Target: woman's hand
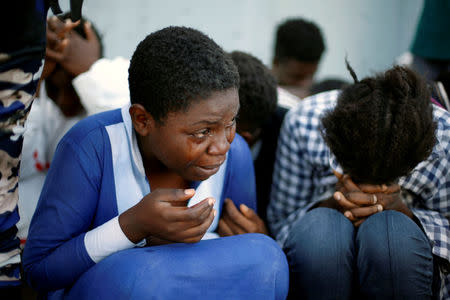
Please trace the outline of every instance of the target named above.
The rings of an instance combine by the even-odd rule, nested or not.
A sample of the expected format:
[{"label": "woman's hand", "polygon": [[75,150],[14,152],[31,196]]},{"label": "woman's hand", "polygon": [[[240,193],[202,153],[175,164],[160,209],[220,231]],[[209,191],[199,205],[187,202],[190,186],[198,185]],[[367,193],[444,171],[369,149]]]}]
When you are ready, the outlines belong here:
[{"label": "woman's hand", "polygon": [[191,189],[157,189],[147,195],[137,204],[121,214],[119,217],[119,223],[123,231],[130,241],[136,243],[145,238],[170,242],[193,243],[200,241],[213,221],[216,212],[213,208],[215,200],[212,198],[207,198],[191,207],[187,207],[187,202],[195,195],[195,190]]},{"label": "woman's hand", "polygon": [[357,227],[361,225],[369,216],[384,210],[395,210],[403,213],[411,218],[414,217],[412,213],[403,201],[401,197],[400,188],[399,184],[385,185],[378,185],[364,184],[356,185],[348,175],[342,175],[335,173],[339,180],[338,189],[333,196],[339,207],[341,212]]}]

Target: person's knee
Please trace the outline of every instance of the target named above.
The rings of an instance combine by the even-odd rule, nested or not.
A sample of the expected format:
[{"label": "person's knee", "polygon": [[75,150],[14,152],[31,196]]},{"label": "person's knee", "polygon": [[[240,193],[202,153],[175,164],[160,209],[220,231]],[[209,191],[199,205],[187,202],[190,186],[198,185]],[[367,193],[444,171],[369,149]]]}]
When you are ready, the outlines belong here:
[{"label": "person's knee", "polygon": [[276,242],[271,238],[262,234],[246,234],[243,241],[246,245],[240,245],[252,250],[249,256],[249,263],[254,267],[259,269],[255,271],[261,274],[272,274],[281,285],[285,285],[287,290],[289,276],[288,265],[286,257],[284,253]]},{"label": "person's knee", "polygon": [[[282,250],[273,239],[261,234],[247,234],[232,237],[209,240],[194,244],[175,244],[125,250],[112,255],[100,262],[82,276],[73,287],[68,295],[73,299],[86,298],[112,295],[116,295],[118,299],[133,298],[137,299],[148,298],[148,295],[157,295],[164,299],[178,299],[215,298],[222,297],[232,299],[238,299],[244,288],[247,294],[265,298],[284,299],[287,295],[289,283],[289,272],[286,258]],[[103,283],[98,286],[97,282]]]},{"label": "person's knee", "polygon": [[353,250],[353,246],[354,226],[341,213],[333,209],[325,208],[316,208],[307,213],[304,217],[294,224],[285,246],[291,264],[295,264],[299,261],[303,261],[307,260],[314,265],[318,267],[327,267],[331,265],[335,262],[337,257],[341,257],[352,256]]},{"label": "person's knee", "polygon": [[[248,291],[251,291],[250,286],[254,287],[260,297],[264,297],[273,292],[273,299],[285,299],[287,295],[289,287],[289,269],[286,257],[284,253],[276,242],[271,238],[262,234],[245,234],[227,238],[234,242],[230,247],[230,252],[235,252],[235,257],[236,269],[233,276],[241,276],[244,274],[243,270],[249,274],[241,279],[248,278],[249,282],[242,282]],[[255,297],[255,290],[252,295]]]},{"label": "person's knee", "polygon": [[358,254],[357,263],[361,290],[366,296],[375,294],[382,295],[397,295],[401,297],[410,297],[430,295],[433,272],[431,245],[423,232],[415,222],[402,213],[394,211],[384,211],[369,217],[359,228],[356,239],[356,245]]},{"label": "person's knee", "polygon": [[[404,214],[396,211],[389,210],[375,214],[367,219],[359,228],[356,239],[359,253],[363,252],[365,262],[372,261],[382,265],[386,265],[394,257],[391,253],[401,251],[403,257],[408,257],[408,255],[414,255],[419,251],[425,253],[429,253],[429,258],[431,261],[431,248],[429,242],[424,234],[417,224]],[[406,264],[409,259],[405,259]],[[408,251],[403,250],[408,249]]]},{"label": "person's knee", "polygon": [[351,284],[353,276],[354,245],[354,226],[343,214],[335,210],[327,208],[317,208],[310,211],[291,228],[291,233],[287,241],[285,249],[288,257],[291,277],[290,294],[292,298],[300,298],[305,297],[313,299],[320,297],[333,297],[333,295],[340,295],[344,298],[351,294]]}]

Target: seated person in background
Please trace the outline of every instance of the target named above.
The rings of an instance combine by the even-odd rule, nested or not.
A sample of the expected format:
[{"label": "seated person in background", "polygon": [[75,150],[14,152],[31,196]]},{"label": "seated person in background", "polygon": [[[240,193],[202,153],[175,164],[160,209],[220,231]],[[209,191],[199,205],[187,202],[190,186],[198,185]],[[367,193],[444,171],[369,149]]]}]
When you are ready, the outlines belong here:
[{"label": "seated person in background", "polygon": [[[79,25],[65,35],[65,39],[60,37],[64,24],[55,17],[48,19],[47,42],[47,54],[43,73],[41,79],[41,89],[31,108],[26,126],[20,169],[19,202],[20,220],[17,225],[19,230],[18,235],[22,240],[26,240],[29,225],[33,214],[51,161],[59,141],[70,128],[80,120],[91,114],[98,112],[98,103],[107,102],[97,94],[88,101],[83,101],[88,97],[79,97],[78,90],[83,95],[89,94],[90,88],[84,83],[90,81],[82,75],[104,54],[100,36],[94,26],[82,18]],[[108,99],[109,107],[102,107],[104,110],[121,107],[129,102],[128,97],[120,99],[117,97]],[[68,14],[63,14],[62,19],[69,18]]]},{"label": "seated person in background", "polygon": [[321,31],[317,25],[301,18],[296,18],[287,20],[278,26],[276,30],[274,55],[272,63],[272,71],[276,78],[281,89],[279,91],[279,105],[289,108],[293,108],[298,101],[293,100],[289,93],[293,94],[301,99],[308,95],[310,87],[313,81],[313,77],[317,70],[320,60],[325,49],[325,43]]},{"label": "seated person in background", "polygon": [[[239,75],[231,59],[215,42],[197,30],[181,27],[169,27],[148,35],[138,46],[130,62],[129,79],[131,106],[88,117],[72,128],[59,143],[33,218],[23,256],[25,276],[30,285],[51,298],[144,299],[154,297],[165,299],[212,299],[285,298],[288,290],[288,269],[285,255],[272,239],[260,234],[251,234],[200,241],[205,236],[214,236],[225,199],[229,198],[238,207],[242,204],[255,211],[255,184],[250,152],[244,140],[235,133],[235,122],[239,107],[238,87]],[[146,248],[135,248],[147,244]]]},{"label": "seated person in background", "polygon": [[237,131],[246,141],[252,150],[253,161],[255,170],[258,214],[263,221],[266,222],[266,212],[269,199],[276,148],[279,133],[282,121],[287,110],[285,108],[277,107],[277,84],[275,79],[268,68],[259,60],[255,57],[243,52],[235,51],[231,53],[231,57],[237,67],[240,77],[239,95],[240,103],[240,109],[237,124]]},{"label": "seated person in background", "polygon": [[311,85],[309,95],[313,95],[328,91],[336,90],[340,90],[344,88],[350,83],[342,79],[336,78],[326,78],[322,80],[317,82],[316,82]]},{"label": "seated person in background", "polygon": [[[349,66],[348,67],[356,82],[343,90],[324,93],[306,99],[286,116],[280,136],[271,197],[268,213],[269,225],[287,255],[291,271],[290,296],[300,296],[305,299],[352,299],[394,298],[409,299],[424,299],[436,295],[447,296],[450,282],[447,274],[450,260],[449,227],[450,201],[450,114],[431,103],[429,90],[424,80],[407,68],[395,67],[382,74],[359,81]],[[439,283],[445,278],[439,293]]]}]

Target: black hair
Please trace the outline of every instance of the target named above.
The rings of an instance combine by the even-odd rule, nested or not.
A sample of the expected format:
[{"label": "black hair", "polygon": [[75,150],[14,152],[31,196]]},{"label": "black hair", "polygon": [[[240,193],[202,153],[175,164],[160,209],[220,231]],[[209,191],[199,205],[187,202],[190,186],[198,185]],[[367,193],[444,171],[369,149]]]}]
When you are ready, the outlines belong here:
[{"label": "black hair", "polygon": [[312,95],[324,92],[338,89],[342,89],[351,83],[342,79],[336,78],[328,78],[321,81],[313,83],[310,89],[310,94]]},{"label": "black hair", "polygon": [[238,51],[231,52],[231,57],[238,70],[240,78],[239,96],[240,102],[240,109],[237,122],[239,126],[244,125],[248,130],[253,131],[261,127],[274,111],[277,105],[277,84],[276,80],[267,67],[257,58],[249,54]]},{"label": "black hair", "polygon": [[[83,17],[81,17],[80,22],[80,24],[73,29],[73,30],[83,38],[86,39],[87,37],[84,28],[86,22],[90,22],[91,23],[91,27],[97,38],[99,42],[100,50],[99,48],[100,53],[99,54],[101,59],[103,57],[104,53],[104,49],[103,44],[102,37],[96,27],[92,22],[87,19]],[[71,12],[67,12],[61,15],[58,15],[58,18],[63,22],[67,19],[71,18]]]},{"label": "black hair", "polygon": [[275,43],[274,59],[280,61],[288,59],[293,59],[304,62],[319,62],[320,59],[325,49],[325,43],[321,31],[317,25],[312,22],[299,18],[295,18],[293,19],[288,19],[277,27]]},{"label": "black hair", "polygon": [[239,77],[236,67],[228,54],[209,37],[195,29],[183,27],[168,27],[148,35],[137,47],[131,59],[129,70],[129,78],[130,99],[132,104],[141,104],[152,116],[154,120],[161,124],[169,112],[176,112],[188,108],[191,101],[205,99],[215,92],[239,87]]},{"label": "black hair", "polygon": [[325,114],[322,120],[323,129],[322,134],[327,144],[346,174],[350,175],[355,182],[375,184],[390,183],[395,182],[399,177],[407,175],[417,164],[425,159],[430,155],[436,139],[435,134],[436,124],[433,118],[430,92],[424,79],[411,70],[405,67],[396,66],[381,74],[358,81],[354,71],[347,63],[347,67],[356,82],[345,88],[338,98],[336,106],[333,110]]}]

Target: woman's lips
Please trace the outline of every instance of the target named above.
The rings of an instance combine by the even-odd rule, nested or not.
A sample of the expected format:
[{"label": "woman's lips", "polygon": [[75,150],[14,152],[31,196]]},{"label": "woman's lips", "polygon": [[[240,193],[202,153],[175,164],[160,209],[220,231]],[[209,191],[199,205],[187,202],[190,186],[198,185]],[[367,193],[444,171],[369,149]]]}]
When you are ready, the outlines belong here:
[{"label": "woman's lips", "polygon": [[204,166],[197,166],[198,169],[203,173],[208,176],[210,176],[214,174],[218,171],[220,167],[223,163],[225,161],[223,161],[217,164],[210,165]]}]

